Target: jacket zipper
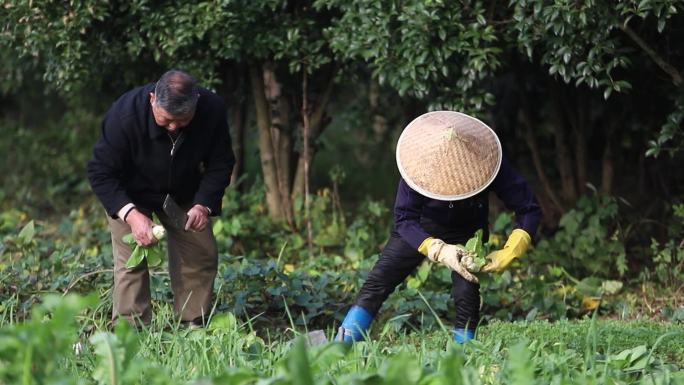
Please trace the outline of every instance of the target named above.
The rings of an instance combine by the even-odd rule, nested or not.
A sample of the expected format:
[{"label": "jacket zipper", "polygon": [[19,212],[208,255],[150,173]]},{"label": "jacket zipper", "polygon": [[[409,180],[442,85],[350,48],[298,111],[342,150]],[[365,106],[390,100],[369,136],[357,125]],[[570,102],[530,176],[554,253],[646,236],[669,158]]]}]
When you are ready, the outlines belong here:
[{"label": "jacket zipper", "polygon": [[182,143],[182,138],[183,134],[181,131],[178,135],[175,140],[169,132],[166,132],[169,138],[172,145],[170,152],[170,158],[168,174],[168,180],[167,187],[170,194],[172,183],[172,172],[173,162],[174,156],[178,149]]},{"label": "jacket zipper", "polygon": [[179,133],[179,136],[174,140],[170,133],[167,132],[167,134],[171,142],[172,146],[170,153],[171,158],[173,158],[175,150],[176,150],[176,145],[178,142],[182,133]]}]

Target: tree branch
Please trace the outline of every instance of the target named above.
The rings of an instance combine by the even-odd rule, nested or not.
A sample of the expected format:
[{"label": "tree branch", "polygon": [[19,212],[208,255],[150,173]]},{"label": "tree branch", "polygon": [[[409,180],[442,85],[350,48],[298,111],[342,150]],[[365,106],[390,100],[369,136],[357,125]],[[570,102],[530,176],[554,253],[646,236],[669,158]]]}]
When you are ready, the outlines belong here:
[{"label": "tree branch", "polygon": [[628,35],[639,47],[643,49],[652,60],[665,72],[671,77],[675,86],[680,87],[683,83],[682,75],[677,70],[677,69],[670,64],[657,53],[639,36],[626,23],[620,24],[620,29]]},{"label": "tree branch", "polygon": [[324,114],[329,103],[334,89],[335,77],[336,70],[333,70],[330,76],[324,92],[322,96],[319,100],[315,109],[311,115],[311,119],[310,124],[314,131],[312,137],[315,138],[321,133],[322,129],[322,123]]}]

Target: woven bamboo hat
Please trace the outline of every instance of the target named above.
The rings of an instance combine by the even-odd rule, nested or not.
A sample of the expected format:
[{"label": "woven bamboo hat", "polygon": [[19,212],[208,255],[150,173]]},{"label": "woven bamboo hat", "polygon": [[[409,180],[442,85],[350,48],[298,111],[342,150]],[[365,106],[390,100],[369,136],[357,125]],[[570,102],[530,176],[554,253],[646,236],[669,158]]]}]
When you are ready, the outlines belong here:
[{"label": "woven bamboo hat", "polygon": [[470,197],[484,190],[495,178],[501,165],[502,151],[500,142],[494,131],[480,120],[458,112],[448,111],[434,111],[421,115],[408,124],[398,140],[396,151],[397,164],[402,177],[412,189],[427,197],[440,200],[458,200]]}]

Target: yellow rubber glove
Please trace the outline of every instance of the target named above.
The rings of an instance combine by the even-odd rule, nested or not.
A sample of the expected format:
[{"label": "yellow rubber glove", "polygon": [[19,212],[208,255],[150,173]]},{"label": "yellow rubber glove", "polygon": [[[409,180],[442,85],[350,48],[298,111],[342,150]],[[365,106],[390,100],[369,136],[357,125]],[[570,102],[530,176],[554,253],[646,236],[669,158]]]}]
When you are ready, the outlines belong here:
[{"label": "yellow rubber glove", "polygon": [[519,229],[515,229],[510,235],[502,250],[495,251],[486,256],[486,259],[490,262],[482,268],[482,272],[501,272],[510,264],[512,260],[521,256],[528,250],[531,244],[531,237],[525,230]]},{"label": "yellow rubber glove", "polygon": [[456,245],[448,244],[441,240],[431,237],[427,237],[421,244],[417,250],[424,255],[430,260],[448,267],[459,274],[465,279],[471,282],[477,283],[479,282],[478,278],[469,272],[461,262],[464,257],[472,257],[472,253],[468,251],[461,245]]}]

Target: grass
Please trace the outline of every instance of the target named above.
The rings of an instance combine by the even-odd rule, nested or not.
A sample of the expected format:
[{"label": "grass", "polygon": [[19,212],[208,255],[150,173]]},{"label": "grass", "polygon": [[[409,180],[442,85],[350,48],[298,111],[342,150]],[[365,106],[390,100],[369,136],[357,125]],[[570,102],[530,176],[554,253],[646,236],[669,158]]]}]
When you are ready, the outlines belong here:
[{"label": "grass", "polygon": [[[477,341],[462,346],[453,344],[449,333],[435,330],[401,333],[375,324],[370,341],[355,344],[350,348],[339,343],[313,347],[308,353],[305,364],[316,380],[314,383],[377,383],[372,381],[354,382],[365,376],[380,376],[386,381],[394,377],[393,371],[405,372],[407,383],[418,383],[427,376],[445,371],[445,360],[463,361],[460,373],[475,384],[532,383],[549,383],[559,379],[578,380],[601,383],[605,380],[628,384],[648,377],[632,367],[645,359],[646,364],[636,368],[646,372],[679,372],[684,366],[684,327],[674,324],[639,321],[606,321],[587,319],[578,321],[493,322],[479,329]],[[230,314],[218,314],[207,329],[181,330],[173,320],[169,306],[157,309],[154,323],[148,329],[136,332],[117,330],[115,334],[121,339],[135,341],[127,348],[137,351],[136,357],[147,366],[140,374],[147,381],[147,375],[163,373],[175,381],[191,381],[200,378],[219,378],[242,371],[245,376],[271,380],[293,377],[296,370],[287,365],[295,353],[297,331],[291,330],[252,330],[250,321],[239,321]],[[86,342],[83,354],[65,358],[77,378],[90,378],[98,366],[92,342]],[[643,354],[621,360],[615,358],[618,353],[632,350],[643,345],[647,354],[655,347],[650,359]],[[331,339],[334,332],[332,325],[326,334]],[[669,335],[657,344],[659,338]]]},{"label": "grass", "polygon": [[502,344],[510,345],[523,338],[532,341],[547,342],[579,351],[595,350],[599,353],[617,352],[640,345],[653,346],[660,336],[671,333],[679,333],[663,340],[656,349],[656,353],[669,361],[684,366],[684,326],[667,322],[637,321],[597,320],[594,326],[590,318],[577,321],[566,321],[548,322],[544,321],[524,322],[510,322],[494,321],[484,328],[480,334],[480,338],[485,344],[500,340]]},{"label": "grass", "polygon": [[[165,304],[157,307],[154,320],[149,328],[137,331],[123,322],[112,331],[106,330],[106,321],[91,315],[99,300],[96,295],[88,299],[72,295],[48,299],[33,309],[32,317],[16,324],[6,312],[0,317],[4,322],[0,327],[0,384],[60,383],[65,384],[137,384],[142,383],[207,385],[270,384],[520,384],[684,384],[684,326],[646,321],[606,321],[591,319],[576,321],[493,322],[479,329],[476,341],[463,345],[454,344],[447,330],[420,330],[413,332],[398,332],[390,325],[374,325],[370,340],[350,346],[338,343],[326,344],[305,349],[294,328],[253,330],[254,320],[239,320],[228,312],[215,315],[206,329],[181,329],[173,317],[171,307]],[[74,353],[73,346],[80,336],[83,348],[79,355]],[[335,324],[325,331],[331,339]]]}]

